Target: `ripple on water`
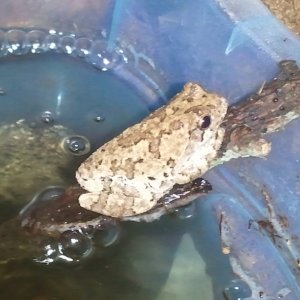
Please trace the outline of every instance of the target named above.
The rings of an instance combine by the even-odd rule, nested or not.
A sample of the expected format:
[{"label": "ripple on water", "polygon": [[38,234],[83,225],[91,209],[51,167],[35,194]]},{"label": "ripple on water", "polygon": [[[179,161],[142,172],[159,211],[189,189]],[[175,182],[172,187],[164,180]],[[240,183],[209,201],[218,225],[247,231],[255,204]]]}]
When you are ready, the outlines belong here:
[{"label": "ripple on water", "polygon": [[90,142],[89,141],[86,137],[82,136],[74,135],[75,136],[70,136],[63,139],[62,143],[62,147],[65,152],[74,155],[79,156],[84,155],[90,152],[91,148]]}]

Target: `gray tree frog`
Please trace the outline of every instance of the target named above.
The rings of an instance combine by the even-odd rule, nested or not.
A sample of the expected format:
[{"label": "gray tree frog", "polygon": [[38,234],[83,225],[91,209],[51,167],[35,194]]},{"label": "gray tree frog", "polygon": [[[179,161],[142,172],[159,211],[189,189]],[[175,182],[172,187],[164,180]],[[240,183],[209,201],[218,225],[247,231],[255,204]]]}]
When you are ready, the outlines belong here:
[{"label": "gray tree frog", "polygon": [[119,218],[143,213],[154,207],[160,198],[170,191],[175,184],[185,184],[199,177],[209,169],[210,163],[216,157],[224,136],[224,130],[221,126],[227,111],[227,101],[221,96],[207,92],[199,85],[195,83],[189,83],[185,85],[184,90],[173,98],[170,103],[154,112],[141,122],[127,129],[121,134],[102,146],[81,164],[76,174],[77,181],[87,192],[79,196],[79,202],[82,207],[101,214]]}]

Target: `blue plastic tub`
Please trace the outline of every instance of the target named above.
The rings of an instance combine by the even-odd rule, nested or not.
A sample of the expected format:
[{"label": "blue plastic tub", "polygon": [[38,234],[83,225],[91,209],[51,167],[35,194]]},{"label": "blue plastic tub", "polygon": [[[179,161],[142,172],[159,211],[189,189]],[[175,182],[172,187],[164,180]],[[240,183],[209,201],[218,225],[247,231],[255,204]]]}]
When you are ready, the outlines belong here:
[{"label": "blue plastic tub", "polygon": [[[12,43],[24,34],[23,44],[17,46],[16,54],[23,54],[33,49],[27,43],[38,40],[38,52],[53,50],[81,58],[103,71],[108,71],[136,92],[141,102],[153,109],[165,103],[189,81],[197,81],[207,89],[225,96],[232,105],[260,87],[263,82],[272,79],[278,71],[278,61],[285,59],[293,59],[300,63],[300,40],[274,17],[260,1],[256,0],[189,0],[183,1],[175,0],[155,1],[143,0],[135,1],[131,0],[51,1],[7,0],[0,3],[0,26],[3,30],[0,35],[0,41],[4,41],[8,34]],[[300,124],[297,119],[280,132],[266,137],[272,142],[273,148],[267,159],[250,158],[234,160],[209,172],[206,177],[213,185],[214,191],[200,208],[197,215],[198,221],[193,222],[188,232],[194,241],[195,247],[202,242],[196,236],[203,219],[211,223],[210,233],[206,233],[203,243],[211,243],[212,249],[198,250],[199,253],[212,251],[217,257],[222,257],[222,244],[225,259],[229,258],[233,272],[246,283],[252,292],[251,296],[245,292],[243,297],[249,299],[300,299],[299,265],[300,257],[300,219],[298,215],[300,208],[300,153],[299,140]],[[228,268],[225,263],[204,254],[212,277],[217,276],[218,268]],[[189,295],[169,294],[173,299],[199,299],[202,289]],[[226,287],[226,278],[216,282],[214,299],[222,299],[220,290]],[[259,225],[270,220],[279,235],[273,236],[270,228]],[[222,225],[221,236],[218,228],[221,216],[226,218],[226,224]],[[159,286],[163,286],[168,274],[161,275],[158,271],[154,277],[158,274],[164,278]],[[175,250],[169,263],[177,259]],[[175,239],[173,246],[176,250],[179,242]],[[197,290],[197,282],[193,281],[193,288]],[[144,269],[142,278],[148,277]],[[237,295],[227,299],[240,299]],[[151,279],[147,279],[151,290]]]}]

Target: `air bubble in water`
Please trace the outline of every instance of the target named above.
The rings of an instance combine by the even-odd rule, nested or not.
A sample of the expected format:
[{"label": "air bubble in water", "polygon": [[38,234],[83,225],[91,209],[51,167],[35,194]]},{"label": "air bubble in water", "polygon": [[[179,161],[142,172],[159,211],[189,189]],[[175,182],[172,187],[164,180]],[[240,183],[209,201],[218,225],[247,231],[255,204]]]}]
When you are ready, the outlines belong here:
[{"label": "air bubble in water", "polygon": [[224,289],[223,293],[226,300],[241,300],[250,297],[252,293],[250,288],[249,287],[244,281],[240,280],[232,280],[230,284]]},{"label": "air bubble in water", "polygon": [[56,34],[51,34],[46,37],[46,39],[45,44],[47,48],[47,49],[52,50],[57,50],[58,48],[59,43],[60,41],[60,37]]},{"label": "air bubble in water", "polygon": [[43,246],[42,247],[42,253],[40,257],[34,259],[35,262],[45,264],[50,264],[56,261],[60,253],[59,246],[59,244],[55,241],[50,240],[46,242],[45,242]]},{"label": "air bubble in water", "polygon": [[56,198],[60,196],[64,193],[64,189],[63,187],[55,186],[50,186],[52,187],[48,187],[40,192],[39,194],[38,192],[38,202],[43,202],[51,200]]},{"label": "air bubble in water", "polygon": [[101,112],[103,111],[101,107],[99,110],[96,106],[96,108],[92,108],[94,109],[88,113],[86,117],[88,121],[92,121],[96,123],[100,123],[104,121],[105,121],[106,118],[105,117],[103,113]]},{"label": "air bubble in water", "polygon": [[195,202],[191,202],[191,203],[187,205],[176,209],[175,212],[176,217],[177,217],[181,220],[189,219],[193,217],[195,215],[196,211],[196,204]]},{"label": "air bubble in water", "polygon": [[104,247],[108,247],[113,245],[117,243],[120,237],[121,233],[121,228],[116,224],[111,224],[104,228],[96,232],[95,233],[93,237],[94,243],[95,241],[96,246]]},{"label": "air bubble in water", "polygon": [[45,124],[50,124],[54,122],[54,118],[52,113],[49,111],[44,111],[41,115],[40,117],[42,122],[47,123]]},{"label": "air bubble in water", "polygon": [[5,37],[5,33],[1,30],[0,31],[0,56],[4,56],[7,52],[6,41]]},{"label": "air bubble in water", "polygon": [[82,37],[83,38],[78,38],[75,43],[75,48],[76,54],[80,57],[85,57],[89,55],[91,50],[92,42],[90,39]]},{"label": "air bubble in water", "polygon": [[104,116],[100,114],[96,114],[93,119],[95,122],[101,122],[105,120]]},{"label": "air bubble in water", "polygon": [[46,36],[45,32],[44,32],[40,30],[33,30],[27,33],[27,39],[31,49],[32,54],[33,53],[40,53],[44,51],[45,51],[45,44]]},{"label": "air bubble in water", "polygon": [[113,51],[108,51],[107,48],[107,43],[104,41],[99,40],[94,42],[92,48],[91,47],[91,52],[88,60],[91,63],[97,68],[103,71],[106,71],[113,68],[114,67],[120,62],[121,58],[121,56],[117,53]]},{"label": "air bubble in water", "polygon": [[49,34],[53,35],[56,34],[56,30],[52,28],[52,29],[49,30]]},{"label": "air bubble in water", "polygon": [[30,202],[20,211],[19,215],[26,218],[26,215],[31,213],[31,211],[35,209],[37,204],[38,205],[44,202],[50,201],[57,198],[63,194],[65,190],[65,188],[58,186],[49,186],[36,194]]},{"label": "air bubble in water", "polygon": [[73,37],[69,36],[64,36],[60,38],[60,40],[59,47],[62,52],[66,54],[72,54],[75,48],[75,39]]},{"label": "air bubble in water", "polygon": [[0,30],[0,57],[10,53],[16,55],[20,55],[28,53],[29,51],[33,53],[40,53],[46,51],[58,51],[70,55],[76,55],[83,58],[97,68],[103,71],[109,70],[113,68],[118,64],[122,62],[127,62],[123,50],[117,48],[112,50],[107,48],[107,42],[104,40],[99,40],[93,41],[85,37],[75,38],[75,35],[68,35],[64,36],[62,31],[57,33],[54,29],[51,29],[47,32],[40,30],[32,30],[27,33],[24,31],[17,29],[12,29],[6,32]]},{"label": "air bubble in water", "polygon": [[14,30],[10,30],[6,33],[7,51],[10,53],[16,55],[20,55],[25,54],[27,53],[29,49],[27,41],[26,33],[25,32],[21,30],[13,29]]},{"label": "air bubble in water", "polygon": [[75,231],[66,231],[68,232],[64,232],[60,238],[59,252],[60,252],[58,258],[66,262],[78,262],[83,259],[86,258],[92,254],[94,250],[94,248],[92,240],[87,236]]},{"label": "air bubble in water", "polygon": [[82,136],[72,136],[64,138],[61,144],[65,152],[75,155],[79,156],[87,154],[90,150],[90,143],[88,139]]}]

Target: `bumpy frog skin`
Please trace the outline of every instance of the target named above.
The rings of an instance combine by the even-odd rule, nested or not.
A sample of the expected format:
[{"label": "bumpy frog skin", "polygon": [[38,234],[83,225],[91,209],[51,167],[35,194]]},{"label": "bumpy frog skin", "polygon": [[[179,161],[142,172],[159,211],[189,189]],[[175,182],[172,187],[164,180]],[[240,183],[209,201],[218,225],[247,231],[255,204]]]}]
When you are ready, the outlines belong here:
[{"label": "bumpy frog skin", "polygon": [[79,198],[79,202],[82,207],[101,214],[119,218],[143,213],[153,208],[162,197],[176,184],[185,184],[200,176],[208,170],[210,163],[216,156],[223,140],[224,129],[220,127],[227,111],[227,103],[225,99],[215,94],[208,93],[195,83],[190,83],[185,86],[184,90],[173,98],[169,104],[157,110],[141,122],[127,129],[121,134],[101,147],[86,160],[79,168],[76,174],[77,181],[88,193],[82,194]]}]

